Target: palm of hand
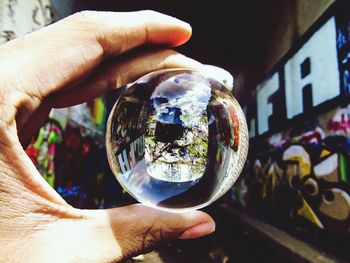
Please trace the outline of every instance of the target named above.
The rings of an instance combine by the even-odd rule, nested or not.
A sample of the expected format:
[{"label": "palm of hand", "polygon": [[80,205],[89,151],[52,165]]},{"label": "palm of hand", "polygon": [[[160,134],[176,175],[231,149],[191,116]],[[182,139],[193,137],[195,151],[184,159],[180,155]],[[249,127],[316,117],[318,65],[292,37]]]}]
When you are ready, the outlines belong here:
[{"label": "palm of hand", "polygon": [[[148,249],[160,241],[175,238],[191,238],[208,234],[214,230],[214,223],[207,214],[200,212],[193,212],[185,214],[175,214],[158,211],[138,205],[106,210],[79,210],[68,205],[53,189],[48,186],[25,153],[23,147],[44,122],[51,108],[71,106],[100,95],[106,91],[132,81],[142,75],[154,70],[169,67],[199,67],[198,63],[164,47],[179,45],[187,41],[191,34],[189,26],[173,18],[149,11],[131,13],[109,13],[87,12],[79,13],[57,23],[19,39],[13,40],[0,47],[0,225],[1,262],[16,262],[24,259],[28,262],[80,262],[84,261],[101,262],[119,261]],[[138,49],[146,44],[150,46],[164,46],[162,48],[143,50]]]}]

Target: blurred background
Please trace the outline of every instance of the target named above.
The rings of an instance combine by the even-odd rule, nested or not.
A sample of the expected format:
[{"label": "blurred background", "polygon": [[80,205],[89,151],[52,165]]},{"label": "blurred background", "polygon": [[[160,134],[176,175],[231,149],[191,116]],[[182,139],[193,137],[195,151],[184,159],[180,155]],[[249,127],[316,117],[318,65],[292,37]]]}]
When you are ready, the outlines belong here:
[{"label": "blurred background", "polygon": [[[350,24],[349,1],[321,0],[246,0],[197,2],[193,1],[149,1],[131,0],[127,1],[87,0],[0,0],[0,41],[5,42],[45,26],[80,10],[127,11],[150,9],[171,15],[190,23],[193,29],[193,35],[190,41],[176,50],[203,63],[219,66],[230,72],[235,78],[234,95],[245,110],[250,134],[250,151],[245,168],[239,180],[229,192],[212,205],[204,210],[212,215],[217,223],[217,231],[208,237],[187,241],[177,241],[165,244],[143,257],[132,259],[148,262],[350,262],[350,140],[350,110],[349,106],[350,78]],[[26,151],[47,182],[72,205],[79,208],[108,208],[136,202],[118,184],[107,163],[104,145],[104,136],[107,117],[119,93],[112,92],[94,100],[74,107],[52,111],[47,122],[33,139]]]}]

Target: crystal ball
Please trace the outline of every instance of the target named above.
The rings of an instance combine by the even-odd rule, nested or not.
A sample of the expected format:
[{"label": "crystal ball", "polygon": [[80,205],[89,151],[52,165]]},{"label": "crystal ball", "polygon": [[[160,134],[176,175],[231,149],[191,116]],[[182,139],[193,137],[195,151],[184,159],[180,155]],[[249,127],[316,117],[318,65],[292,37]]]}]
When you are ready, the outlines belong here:
[{"label": "crystal ball", "polygon": [[188,69],[167,69],[150,73],[142,77],[132,84],[128,85],[125,91],[117,100],[108,118],[106,137],[106,148],[109,164],[117,180],[128,193],[141,203],[145,205],[165,210],[178,211],[203,208],[216,200],[228,191],[237,179],[241,172],[246,159],[248,148],[248,138],[247,127],[244,115],[240,106],[231,93],[217,80],[202,72]]}]

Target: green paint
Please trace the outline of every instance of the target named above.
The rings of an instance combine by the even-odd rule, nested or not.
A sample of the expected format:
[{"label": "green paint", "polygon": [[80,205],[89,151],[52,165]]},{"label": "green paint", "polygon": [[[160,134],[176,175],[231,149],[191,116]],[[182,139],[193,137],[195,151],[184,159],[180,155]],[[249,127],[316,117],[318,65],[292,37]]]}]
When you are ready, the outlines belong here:
[{"label": "green paint", "polygon": [[38,149],[39,149],[44,139],[44,127],[40,128],[37,140],[36,141],[34,144],[34,147]]},{"label": "green paint", "polygon": [[349,169],[349,161],[346,155],[344,154],[339,154],[339,167],[340,177],[341,181],[346,182],[348,183],[349,181],[348,175]]},{"label": "green paint", "polygon": [[49,135],[49,136],[48,140],[49,144],[53,144],[58,143],[58,134],[55,132],[51,132]]}]

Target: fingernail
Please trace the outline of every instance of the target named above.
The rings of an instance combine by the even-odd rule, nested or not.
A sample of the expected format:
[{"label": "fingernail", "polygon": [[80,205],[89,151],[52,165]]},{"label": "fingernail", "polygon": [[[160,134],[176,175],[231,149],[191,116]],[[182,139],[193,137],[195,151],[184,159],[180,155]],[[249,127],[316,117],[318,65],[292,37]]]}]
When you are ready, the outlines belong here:
[{"label": "fingernail", "polygon": [[187,30],[192,31],[192,29],[191,25],[183,20],[180,19],[172,16],[169,16],[176,21],[176,23],[183,27],[185,27]]},{"label": "fingernail", "polygon": [[179,20],[181,25],[187,29],[187,30],[192,31],[192,28],[190,24],[182,20]]},{"label": "fingernail", "polygon": [[215,230],[215,223],[202,223],[204,224],[200,224],[188,229],[179,236],[179,239],[189,239],[201,237],[209,234],[214,232]]}]

